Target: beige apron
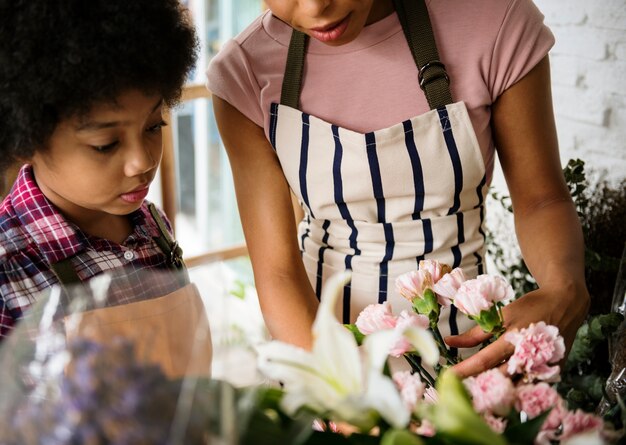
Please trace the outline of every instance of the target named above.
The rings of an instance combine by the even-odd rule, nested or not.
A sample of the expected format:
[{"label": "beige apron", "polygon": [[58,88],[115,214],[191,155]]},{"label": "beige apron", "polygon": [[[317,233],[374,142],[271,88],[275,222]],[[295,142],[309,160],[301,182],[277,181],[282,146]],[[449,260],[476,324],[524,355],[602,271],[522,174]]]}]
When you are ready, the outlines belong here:
[{"label": "beige apron", "polygon": [[[212,346],[209,325],[204,305],[195,284],[189,283],[185,272],[185,286],[164,296],[116,306],[99,308],[66,316],[64,320],[68,339],[83,338],[105,344],[121,337],[134,343],[136,359],[142,363],[158,364],[169,377],[175,378],[187,375],[202,376],[211,376]],[[182,252],[170,236],[157,211],[151,206],[151,212],[161,231],[161,237],[155,240],[170,260],[171,266],[175,271],[186,272],[181,258]],[[51,266],[64,287],[75,283],[80,280],[67,259]]]}]

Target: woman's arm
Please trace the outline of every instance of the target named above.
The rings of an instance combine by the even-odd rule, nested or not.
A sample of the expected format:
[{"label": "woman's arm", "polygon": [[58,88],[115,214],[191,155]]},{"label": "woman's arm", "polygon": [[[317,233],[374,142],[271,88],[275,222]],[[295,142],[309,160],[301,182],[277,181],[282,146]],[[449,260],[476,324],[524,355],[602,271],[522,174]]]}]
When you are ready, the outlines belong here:
[{"label": "woman's arm", "polygon": [[213,96],[213,105],[220,134],[228,154],[233,174],[238,206],[248,249],[251,257],[256,286],[263,314],[270,333],[274,338],[307,348],[311,347],[311,329],[318,303],[305,271],[298,246],[290,191],[277,157],[262,129],[221,98]]},{"label": "woman's arm", "polygon": [[[578,328],[583,322],[589,308],[589,298],[584,279],[584,248],[581,227],[561,169],[551,98],[549,61],[547,55],[529,74],[502,94],[493,105],[492,126],[499,157],[510,193],[514,210],[516,232],[524,259],[540,289],[526,295],[507,306],[504,311],[506,329],[524,328],[533,322],[543,321],[558,326],[569,350]],[[482,371],[499,365],[513,353],[513,346],[501,338],[491,345],[453,368],[462,376],[474,375]],[[479,327],[446,340],[450,346],[472,347],[488,338]]]}]

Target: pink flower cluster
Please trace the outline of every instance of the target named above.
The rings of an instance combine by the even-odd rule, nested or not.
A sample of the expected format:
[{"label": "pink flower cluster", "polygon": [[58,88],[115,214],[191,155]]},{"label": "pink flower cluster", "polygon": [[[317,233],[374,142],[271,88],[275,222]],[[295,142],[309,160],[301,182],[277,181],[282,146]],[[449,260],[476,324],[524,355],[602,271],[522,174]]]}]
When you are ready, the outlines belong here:
[{"label": "pink flower cluster", "polygon": [[563,339],[559,334],[558,328],[539,322],[519,331],[506,332],[504,339],[515,345],[515,350],[508,362],[507,369],[510,375],[522,374],[526,381],[540,380],[552,382],[559,381],[559,365],[549,366],[564,358],[565,348]]},{"label": "pink flower cluster", "polygon": [[473,279],[467,280],[461,268],[450,269],[450,267],[435,260],[424,260],[419,263],[419,269],[402,275],[396,280],[396,288],[401,295],[410,301],[416,298],[423,298],[425,292],[428,288],[436,294],[438,303],[442,306],[447,307],[454,303],[460,311],[467,315],[478,317],[481,311],[487,311],[496,303],[506,304],[515,297],[513,289],[502,277],[483,274]]},{"label": "pink flower cluster", "polygon": [[[516,348],[506,366],[508,375],[497,369],[488,370],[476,376],[465,379],[464,384],[470,394],[474,409],[495,432],[503,433],[507,427],[508,417],[513,412],[519,412],[522,418],[533,419],[550,410],[535,441],[539,445],[565,441],[582,434],[601,434],[605,431],[602,418],[580,411],[569,411],[565,402],[550,383],[560,380],[558,363],[565,355],[564,341],[556,327],[539,322],[518,331],[507,332],[503,337]],[[414,304],[415,298],[423,298],[428,289],[436,295],[438,304],[446,307],[453,304],[463,313],[479,321],[483,316],[487,320],[493,313],[480,315],[484,311],[493,311],[496,305],[503,306],[515,298],[513,288],[500,276],[481,275],[468,281],[460,268],[453,269],[434,260],[420,261],[419,269],[400,276],[396,281],[396,286],[400,294]],[[405,310],[397,317],[392,312],[390,304],[386,303],[367,306],[357,318],[356,325],[360,332],[366,335],[382,330],[396,330],[402,332],[410,325],[426,329],[430,326],[428,317]],[[420,403],[436,403],[437,394],[435,389],[424,384],[418,374],[407,372],[394,373],[393,379],[407,408],[415,414]],[[423,419],[413,425],[413,431],[424,436],[434,436],[434,425]],[[400,337],[388,354],[397,357],[413,349],[406,339]]]},{"label": "pink flower cluster", "polygon": [[506,416],[512,407],[515,400],[515,389],[513,383],[510,379],[497,369],[493,369],[484,372],[475,377],[469,377],[464,380],[465,385],[472,396],[474,408],[479,413],[492,413],[501,416]]},{"label": "pink flower cluster", "polygon": [[[392,378],[398,390],[405,405],[410,412],[414,412],[420,403],[435,403],[438,397],[434,387],[427,387],[421,380],[418,374],[411,373],[410,371],[400,371],[393,374]],[[427,437],[431,437],[435,435],[435,428],[429,421],[423,419],[419,425],[415,425],[412,431],[416,434]]]},{"label": "pink flower cluster", "polygon": [[[416,298],[423,298],[424,293],[428,288],[437,294],[439,303],[444,306],[449,306],[450,302],[448,298],[443,297],[438,294],[436,289],[438,284],[443,280],[439,286],[444,292],[451,286],[449,277],[452,272],[450,266],[439,262],[435,260],[423,260],[419,262],[418,269],[404,274],[397,278],[396,283],[396,287],[399,293],[405,298],[410,301]],[[459,271],[461,275],[461,283],[465,279],[461,269],[455,269],[454,278],[458,279]],[[451,293],[451,290],[446,293]]]},{"label": "pink flower cluster", "polygon": [[561,442],[584,433],[599,433],[605,428],[602,419],[594,415],[580,411],[568,411],[566,403],[549,382],[558,380],[559,366],[547,366],[551,363],[558,362],[564,355],[563,339],[559,334],[557,328],[541,322],[519,331],[506,334],[505,338],[513,343],[516,347],[514,355],[510,358],[507,371],[512,375],[522,374],[523,378],[515,386],[512,380],[497,369],[488,370],[477,376],[465,379],[464,383],[471,395],[474,408],[495,432],[501,433],[505,430],[508,416],[513,408],[530,420],[551,409],[534,443],[541,445],[547,445],[557,441]]},{"label": "pink flower cluster", "polygon": [[426,386],[421,380],[420,376],[409,371],[401,371],[393,374],[392,378],[397,388],[399,389],[401,397],[405,405],[410,412],[413,412],[420,401],[424,398]]},{"label": "pink flower cluster", "polygon": [[399,334],[399,338],[389,351],[389,355],[396,357],[401,357],[404,353],[414,350],[409,341],[400,334],[412,326],[427,329],[429,325],[428,317],[404,310],[397,316],[393,315],[391,305],[387,302],[380,304],[372,304],[367,306],[359,315],[355,323],[360,332],[365,335],[382,330],[396,330]]},{"label": "pink flower cluster", "polygon": [[513,290],[509,283],[501,277],[483,274],[474,279],[463,282],[458,289],[454,297],[454,304],[461,312],[467,315],[478,317],[482,311],[488,311],[497,303],[506,304],[514,299],[515,295]]},{"label": "pink flower cluster", "polygon": [[556,441],[563,441],[580,434],[592,432],[600,432],[605,428],[602,419],[592,414],[578,410],[574,411],[568,411],[566,404],[554,388],[546,382],[530,383],[524,383],[514,386],[511,380],[498,370],[494,368],[475,377],[466,378],[464,382],[472,398],[474,408],[495,432],[501,433],[506,429],[507,417],[513,408],[530,420],[551,409],[549,415],[543,423],[540,432],[534,442],[539,445],[548,445]]}]

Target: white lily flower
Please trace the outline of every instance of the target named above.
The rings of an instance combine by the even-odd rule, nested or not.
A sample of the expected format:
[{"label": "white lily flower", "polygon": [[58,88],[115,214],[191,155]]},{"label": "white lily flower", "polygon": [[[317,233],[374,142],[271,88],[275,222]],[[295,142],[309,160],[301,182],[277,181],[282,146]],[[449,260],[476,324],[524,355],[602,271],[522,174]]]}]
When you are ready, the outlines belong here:
[{"label": "white lily flower", "polygon": [[[330,277],[322,293],[321,301],[313,327],[314,346],[310,352],[276,340],[257,347],[259,368],[267,377],[281,381],[286,389],[282,407],[290,414],[305,406],[334,420],[348,422],[366,432],[376,424],[379,415],[395,428],[403,428],[408,424],[410,416],[391,378],[382,374],[389,349],[398,339],[398,332],[393,330],[377,332],[366,337],[363,347],[359,348],[353,335],[335,318],[334,311],[335,305],[344,285],[350,281],[350,273],[346,272]],[[419,333],[413,337],[421,343],[415,347],[422,350],[424,339]]]}]

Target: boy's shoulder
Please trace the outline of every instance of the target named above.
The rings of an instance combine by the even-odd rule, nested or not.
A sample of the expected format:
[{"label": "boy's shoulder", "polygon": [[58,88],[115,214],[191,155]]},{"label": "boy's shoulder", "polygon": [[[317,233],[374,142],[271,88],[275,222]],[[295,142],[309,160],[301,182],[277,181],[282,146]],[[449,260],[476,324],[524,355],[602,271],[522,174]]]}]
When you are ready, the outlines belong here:
[{"label": "boy's shoulder", "polygon": [[11,200],[11,195],[7,195],[0,205],[0,268],[16,253],[24,250],[32,243],[31,236],[20,220]]}]

